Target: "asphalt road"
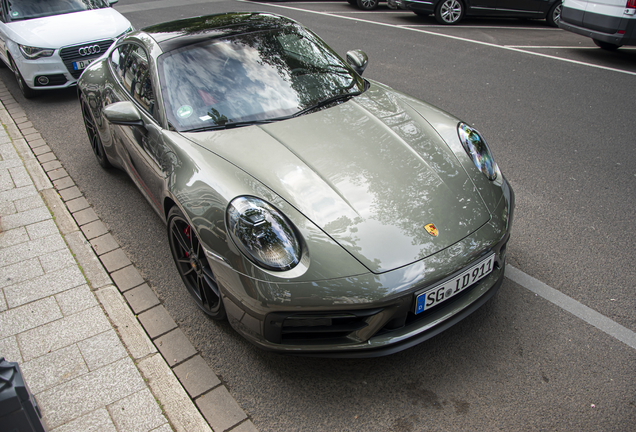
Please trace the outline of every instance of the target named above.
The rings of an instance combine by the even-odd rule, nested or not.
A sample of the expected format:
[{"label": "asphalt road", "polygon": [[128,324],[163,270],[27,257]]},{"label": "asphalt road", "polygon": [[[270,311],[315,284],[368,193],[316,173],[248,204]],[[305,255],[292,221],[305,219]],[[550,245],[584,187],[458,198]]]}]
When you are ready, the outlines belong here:
[{"label": "asphalt road", "polygon": [[[634,130],[636,107],[636,50],[623,48],[612,54],[598,49],[586,38],[547,27],[543,21],[499,20],[467,20],[457,27],[439,27],[433,19],[385,9],[365,14],[344,2],[305,2],[267,3],[228,1],[198,3],[194,0],[137,1],[122,0],[116,5],[138,28],[169,19],[235,10],[260,10],[284,14],[309,26],[342,55],[349,49],[362,48],[371,57],[365,76],[432,103],[475,125],[485,136],[517,196],[516,217],[507,256],[511,265],[628,329],[636,332],[636,228],[636,140]],[[102,171],[90,151],[74,90],[53,92],[28,101],[21,96],[10,72],[3,68],[1,77],[110,230],[162,300],[164,305],[261,431],[341,431],[500,430],[635,431],[636,427],[636,350],[507,278],[497,296],[465,321],[431,340],[393,356],[365,360],[314,359],[287,357],[259,351],[225,324],[208,320],[189,298],[171,261],[164,225],[123,173]]]}]

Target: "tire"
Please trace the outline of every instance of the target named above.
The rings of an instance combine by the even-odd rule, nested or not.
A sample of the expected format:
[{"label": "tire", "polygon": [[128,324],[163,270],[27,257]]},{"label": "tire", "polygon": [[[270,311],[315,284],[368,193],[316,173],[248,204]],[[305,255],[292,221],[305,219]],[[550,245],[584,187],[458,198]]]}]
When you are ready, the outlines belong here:
[{"label": "tire", "polygon": [[98,130],[93,116],[87,101],[82,96],[81,101],[81,109],[86,131],[88,136],[91,147],[100,166],[105,169],[110,169],[112,166],[104,150]]},{"label": "tire", "polygon": [[549,26],[554,27],[558,27],[558,22],[560,19],[561,12],[562,8],[562,3],[561,1],[557,1],[551,8],[546,17],[546,21]]},{"label": "tire", "polygon": [[168,234],[171,251],[178,271],[188,291],[196,303],[207,315],[216,320],[222,320],[226,319],[226,313],[220,293],[219,285],[206,257],[205,252],[196,234],[197,230],[193,229],[179,208],[174,205],[168,215]]},{"label": "tire", "polygon": [[437,5],[435,9],[435,17],[437,21],[441,24],[448,25],[452,25],[456,24],[461,21],[465,13],[465,8],[463,4],[460,0],[441,0]]},{"label": "tire", "polygon": [[598,40],[594,39],[593,38],[593,42],[600,48],[604,50],[610,51],[614,51],[618,49],[621,45],[618,45]]},{"label": "tire", "polygon": [[10,58],[11,67],[21,92],[26,99],[32,98],[36,96],[37,92],[28,86],[23,78],[14,61]]},{"label": "tire", "polygon": [[360,9],[365,10],[373,10],[377,8],[379,3],[379,0],[357,0],[357,4]]}]

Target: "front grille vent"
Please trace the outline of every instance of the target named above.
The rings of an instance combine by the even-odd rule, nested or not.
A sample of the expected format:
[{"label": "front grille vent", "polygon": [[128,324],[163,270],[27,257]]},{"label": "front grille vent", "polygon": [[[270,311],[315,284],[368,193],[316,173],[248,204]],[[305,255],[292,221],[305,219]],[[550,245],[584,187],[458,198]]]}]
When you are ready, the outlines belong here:
[{"label": "front grille vent", "polygon": [[[60,51],[60,56],[62,59],[70,74],[76,79],[81,75],[82,70],[75,70],[72,63],[79,60],[85,60],[94,59],[100,56],[107,51],[114,41],[115,40],[109,39],[95,42],[88,42],[81,44],[63,48]],[[93,55],[83,56],[79,54],[79,48],[95,45],[99,46],[99,53]]]}]

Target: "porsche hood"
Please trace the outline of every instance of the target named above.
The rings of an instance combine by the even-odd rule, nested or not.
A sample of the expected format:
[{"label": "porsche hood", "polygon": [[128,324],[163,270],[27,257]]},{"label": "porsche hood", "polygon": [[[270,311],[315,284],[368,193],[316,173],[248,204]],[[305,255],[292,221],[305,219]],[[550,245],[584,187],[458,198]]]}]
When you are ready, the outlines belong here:
[{"label": "porsche hood", "polygon": [[427,257],[463,239],[488,221],[491,216],[478,192],[454,154],[430,125],[395,93],[373,85],[365,94],[337,106],[297,118],[261,126],[185,135],[249,173],[294,206],[374,273],[382,273]]}]

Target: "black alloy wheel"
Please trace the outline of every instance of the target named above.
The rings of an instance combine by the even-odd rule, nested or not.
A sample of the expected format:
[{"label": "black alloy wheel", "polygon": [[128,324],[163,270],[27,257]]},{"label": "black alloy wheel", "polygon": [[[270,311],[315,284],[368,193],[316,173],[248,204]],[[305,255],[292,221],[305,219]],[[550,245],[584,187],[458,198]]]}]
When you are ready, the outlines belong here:
[{"label": "black alloy wheel", "polygon": [[12,68],[17,82],[23,96],[27,99],[33,98],[37,94],[36,91],[29,87],[26,83],[16,65],[12,58],[10,58],[11,68]]},{"label": "black alloy wheel", "polygon": [[463,3],[459,0],[440,0],[435,9],[435,17],[437,21],[441,24],[450,25],[456,24],[461,21],[464,15],[465,11]]},{"label": "black alloy wheel", "polygon": [[82,97],[81,105],[82,113],[87,134],[93,151],[99,164],[105,169],[111,168],[111,165],[105,152],[91,111],[88,102]]},{"label": "black alloy wheel", "polygon": [[172,255],[180,275],[188,291],[198,306],[213,319],[222,320],[226,318],[226,312],[220,294],[218,283],[208,261],[204,250],[195,232],[179,208],[175,206],[170,211],[168,217],[168,236]]},{"label": "black alloy wheel", "polygon": [[357,4],[360,9],[365,10],[373,10],[377,8],[379,3],[379,0],[357,0]]},{"label": "black alloy wheel", "polygon": [[547,24],[552,27],[558,27],[558,21],[559,23],[562,7],[562,2],[559,0],[552,7],[548,13],[546,17]]}]

